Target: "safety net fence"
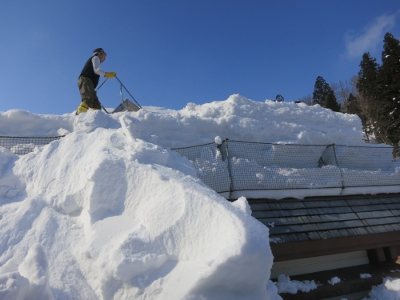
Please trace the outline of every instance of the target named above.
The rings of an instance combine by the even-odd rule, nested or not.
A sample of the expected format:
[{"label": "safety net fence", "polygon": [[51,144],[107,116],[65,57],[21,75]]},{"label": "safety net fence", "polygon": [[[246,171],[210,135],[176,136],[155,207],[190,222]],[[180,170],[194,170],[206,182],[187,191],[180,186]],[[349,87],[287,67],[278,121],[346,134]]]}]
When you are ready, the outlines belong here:
[{"label": "safety net fence", "polygon": [[[386,187],[395,186],[400,188],[400,160],[393,160],[394,147],[386,146],[368,146],[322,145],[282,144],[237,141],[226,139],[220,144],[212,143],[188,147],[171,149],[190,160],[197,171],[198,177],[208,186],[218,193],[228,193],[230,198],[231,194],[236,191],[308,190],[371,187],[381,186]],[[23,155],[33,151],[35,147],[45,145],[53,141],[63,138],[65,136],[41,137],[22,137],[0,136],[0,146],[8,149],[18,155]]]},{"label": "safety net fence", "polygon": [[389,146],[379,147],[360,146],[326,145],[277,144],[269,143],[247,142],[226,140],[221,144],[212,143],[198,146],[171,149],[188,158],[197,170],[198,176],[203,182],[218,193],[231,193],[235,191],[254,190],[323,189],[372,187],[377,186],[400,186],[400,161],[393,161],[393,148]]},{"label": "safety net fence", "polygon": [[36,146],[42,146],[46,145],[55,140],[58,140],[65,136],[43,137],[24,137],[4,136],[0,136],[0,146],[8,149],[15,154],[19,155],[23,155],[33,151]]}]

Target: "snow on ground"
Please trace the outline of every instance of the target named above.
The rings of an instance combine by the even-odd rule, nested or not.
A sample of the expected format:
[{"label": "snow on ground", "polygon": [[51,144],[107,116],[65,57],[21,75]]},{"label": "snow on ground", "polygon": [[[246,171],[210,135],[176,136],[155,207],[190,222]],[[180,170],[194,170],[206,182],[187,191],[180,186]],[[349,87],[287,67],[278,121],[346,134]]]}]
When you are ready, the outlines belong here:
[{"label": "snow on ground", "polygon": [[37,115],[21,110],[14,110],[0,113],[0,135],[13,136],[44,136],[67,135],[61,139],[21,157],[0,146],[0,299],[279,299],[277,288],[269,279],[273,259],[269,245],[268,228],[250,216],[251,210],[244,197],[231,204],[197,179],[197,171],[190,162],[168,148],[202,144],[225,139],[282,143],[363,145],[361,123],[357,116],[331,112],[318,106],[311,107],[295,103],[256,102],[234,94],[229,99],[202,105],[189,104],[179,111],[150,107],[135,113],[122,113],[108,115],[101,111],[93,111],[77,116],[73,113],[60,116],[52,115]]},{"label": "snow on ground", "polygon": [[387,277],[381,285],[375,286],[373,288],[369,294],[370,298],[365,298],[362,300],[399,300],[400,298],[400,279],[398,279]]},{"label": "snow on ground", "polygon": [[306,293],[312,290],[317,289],[317,285],[314,280],[308,281],[307,280],[302,282],[300,281],[294,280],[290,280],[290,277],[283,274],[282,274],[278,276],[276,284],[279,293],[286,293],[295,294],[299,291],[306,292]]},{"label": "snow on ground", "polygon": [[329,281],[328,279],[328,283],[331,285],[334,285],[341,282],[341,279],[335,276],[336,277],[332,277]]}]

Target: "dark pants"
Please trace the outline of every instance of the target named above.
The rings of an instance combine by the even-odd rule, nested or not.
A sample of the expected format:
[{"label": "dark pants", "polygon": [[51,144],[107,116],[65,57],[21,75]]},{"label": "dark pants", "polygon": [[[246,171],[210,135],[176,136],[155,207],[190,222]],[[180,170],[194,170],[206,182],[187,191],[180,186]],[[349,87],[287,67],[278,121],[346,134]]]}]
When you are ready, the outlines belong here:
[{"label": "dark pants", "polygon": [[78,85],[82,100],[82,102],[85,102],[88,106],[89,108],[96,109],[101,109],[101,105],[99,101],[96,93],[94,89],[94,85],[91,79],[90,78],[81,76],[78,80]]}]

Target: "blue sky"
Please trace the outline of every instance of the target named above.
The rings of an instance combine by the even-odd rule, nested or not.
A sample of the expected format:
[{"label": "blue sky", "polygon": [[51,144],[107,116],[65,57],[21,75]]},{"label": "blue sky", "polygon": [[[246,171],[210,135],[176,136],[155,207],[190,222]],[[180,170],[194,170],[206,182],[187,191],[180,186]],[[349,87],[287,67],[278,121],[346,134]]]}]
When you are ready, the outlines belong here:
[{"label": "blue sky", "polygon": [[[200,104],[217,100],[225,100],[232,94],[238,93],[253,100],[275,99],[276,94],[284,95],[285,101],[292,101],[312,93],[317,76],[321,76],[329,83],[347,80],[358,73],[362,54],[367,51],[380,60],[384,34],[389,31],[400,40],[400,2],[392,0],[207,0],[118,0],[113,1],[69,0],[40,0],[34,1],[2,0],[0,16],[0,110],[21,109],[41,114],[60,114],[73,112],[81,102],[77,86],[77,78],[85,62],[91,55],[93,48],[102,47],[108,53],[107,59],[102,65],[103,71],[116,71],[118,77],[142,106],[151,105],[181,110],[189,102]],[[99,99],[105,107],[114,108],[120,103],[119,84],[115,79],[111,79],[98,91]]]}]

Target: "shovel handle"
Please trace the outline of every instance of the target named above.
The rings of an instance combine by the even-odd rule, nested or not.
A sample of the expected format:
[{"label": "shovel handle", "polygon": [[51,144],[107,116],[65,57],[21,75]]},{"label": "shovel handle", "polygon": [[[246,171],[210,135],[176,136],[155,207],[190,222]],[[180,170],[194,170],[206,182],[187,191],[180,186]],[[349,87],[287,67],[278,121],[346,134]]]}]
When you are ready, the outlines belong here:
[{"label": "shovel handle", "polygon": [[131,94],[121,81],[120,81],[118,77],[117,76],[115,77],[121,85],[128,93],[134,101],[135,101],[139,108],[142,108],[138,102],[136,100]]}]

